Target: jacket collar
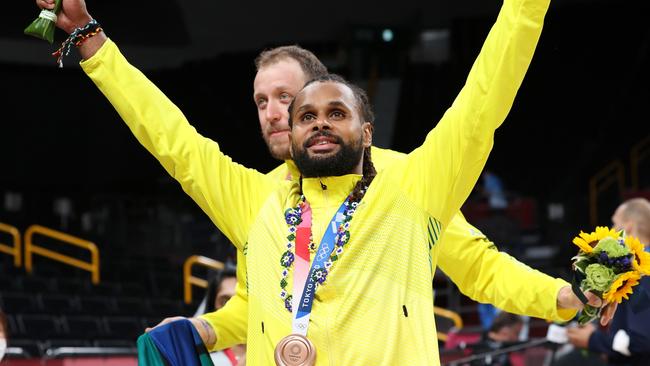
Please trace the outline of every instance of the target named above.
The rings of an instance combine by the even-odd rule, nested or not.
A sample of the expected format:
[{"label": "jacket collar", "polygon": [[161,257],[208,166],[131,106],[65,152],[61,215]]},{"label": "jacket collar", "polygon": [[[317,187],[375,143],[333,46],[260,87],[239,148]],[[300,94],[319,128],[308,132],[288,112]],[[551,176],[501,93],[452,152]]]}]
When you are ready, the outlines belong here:
[{"label": "jacket collar", "polygon": [[357,174],[347,174],[349,175],[312,178],[302,178],[302,191],[306,198],[312,208],[328,207],[333,206],[339,206],[346,199],[362,176]]}]

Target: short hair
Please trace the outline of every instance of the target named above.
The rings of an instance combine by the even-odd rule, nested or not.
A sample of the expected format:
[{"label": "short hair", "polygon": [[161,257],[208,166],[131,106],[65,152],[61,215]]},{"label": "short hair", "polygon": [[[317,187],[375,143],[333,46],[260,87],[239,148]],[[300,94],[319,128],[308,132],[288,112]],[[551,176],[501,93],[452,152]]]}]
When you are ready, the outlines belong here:
[{"label": "short hair", "polygon": [[278,62],[285,59],[293,59],[299,64],[304,73],[307,80],[313,79],[319,77],[328,73],[326,66],[311,52],[297,45],[288,45],[265,50],[259,54],[255,60],[255,66],[257,71],[264,67]]},{"label": "short hair", "polygon": [[[374,125],[375,116],[372,106],[366,93],[363,89],[348,81],[338,74],[326,74],[310,80],[304,85],[303,89],[311,84],[319,82],[333,82],[345,85],[352,90],[358,110],[363,120],[362,122],[368,122]],[[292,114],[295,98],[289,105],[289,126],[291,127],[293,122],[292,119]]]},{"label": "short hair", "polygon": [[[633,221],[636,225],[638,233],[644,240],[650,239],[650,201],[644,198],[632,198],[624,202],[622,208],[623,220],[628,221]],[[650,245],[650,243],[645,243],[643,244]]]},{"label": "short hair", "polygon": [[489,331],[494,332],[498,332],[502,329],[506,327],[510,327],[514,326],[518,324],[523,324],[523,319],[518,315],[509,312],[501,311],[494,319],[492,324],[490,327]]}]

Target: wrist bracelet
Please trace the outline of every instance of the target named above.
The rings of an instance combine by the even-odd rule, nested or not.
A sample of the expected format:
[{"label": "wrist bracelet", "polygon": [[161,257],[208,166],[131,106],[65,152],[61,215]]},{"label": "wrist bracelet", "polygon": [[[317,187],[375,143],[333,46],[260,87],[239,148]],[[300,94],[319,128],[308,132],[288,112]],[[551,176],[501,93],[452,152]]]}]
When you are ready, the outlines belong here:
[{"label": "wrist bracelet", "polygon": [[63,67],[63,58],[69,54],[73,45],[78,47],[88,39],[104,30],[95,19],[91,19],[85,26],[79,28],[75,28],[70,34],[68,38],[64,41],[59,49],[52,54],[56,58],[60,68]]}]

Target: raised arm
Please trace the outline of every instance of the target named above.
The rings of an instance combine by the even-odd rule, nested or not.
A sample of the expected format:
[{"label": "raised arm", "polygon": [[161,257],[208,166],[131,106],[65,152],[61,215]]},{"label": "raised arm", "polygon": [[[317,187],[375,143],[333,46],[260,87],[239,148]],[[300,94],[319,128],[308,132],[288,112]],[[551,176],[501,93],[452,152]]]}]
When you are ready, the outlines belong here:
[{"label": "raised arm", "polygon": [[562,309],[558,307],[558,295],[562,289],[570,286],[566,281],[554,278],[531,268],[505,253],[499,251],[495,245],[477,229],[468,223],[459,212],[450,222],[439,243],[439,252],[438,263],[441,269],[459,288],[462,293],[476,301],[484,303],[490,303],[501,309],[509,312],[562,322],[567,321],[575,316],[577,309]]},{"label": "raised arm", "polygon": [[210,217],[217,226],[239,249],[243,247],[249,227],[259,207],[275,185],[261,173],[235,163],[221,152],[217,143],[200,135],[188,122],[182,112],[151,82],[138,70],[129,64],[112,41],[108,39],[96,54],[81,63],[83,69],[116,109],[138,140],[163,166],[181,185],[183,189]]},{"label": "raised arm", "polygon": [[458,210],[473,188],[483,168],[493,144],[494,131],[505,119],[513,103],[516,94],[530,63],[541,32],[545,14],[550,0],[505,0],[497,19],[488,36],[470,72],[466,82],[453,104],[446,112],[440,122],[427,136],[423,145],[409,154],[406,164],[393,175],[413,200],[445,226]]},{"label": "raised arm", "polygon": [[[101,32],[82,43],[80,51],[84,59],[81,63],[82,68],[114,107],[139,141],[181,185],[183,189],[203,209],[222,232],[240,249],[244,246],[249,226],[261,205],[274,186],[273,182],[260,173],[237,164],[221,152],[217,143],[200,135],[189,123],[181,111],[140,71],[128,63],[115,44]],[[91,18],[82,0],[63,0],[63,8],[56,25],[68,32],[87,23]],[[38,0],[39,7],[47,7],[49,0]]]}]

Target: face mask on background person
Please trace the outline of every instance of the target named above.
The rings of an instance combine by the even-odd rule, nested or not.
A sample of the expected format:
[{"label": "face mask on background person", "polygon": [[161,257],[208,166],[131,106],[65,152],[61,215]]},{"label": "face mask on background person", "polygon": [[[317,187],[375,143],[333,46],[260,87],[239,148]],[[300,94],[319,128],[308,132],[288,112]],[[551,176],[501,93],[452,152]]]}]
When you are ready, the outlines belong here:
[{"label": "face mask on background person", "polygon": [[0,360],[1,362],[5,354],[7,347],[7,342],[5,338],[0,338]]}]

